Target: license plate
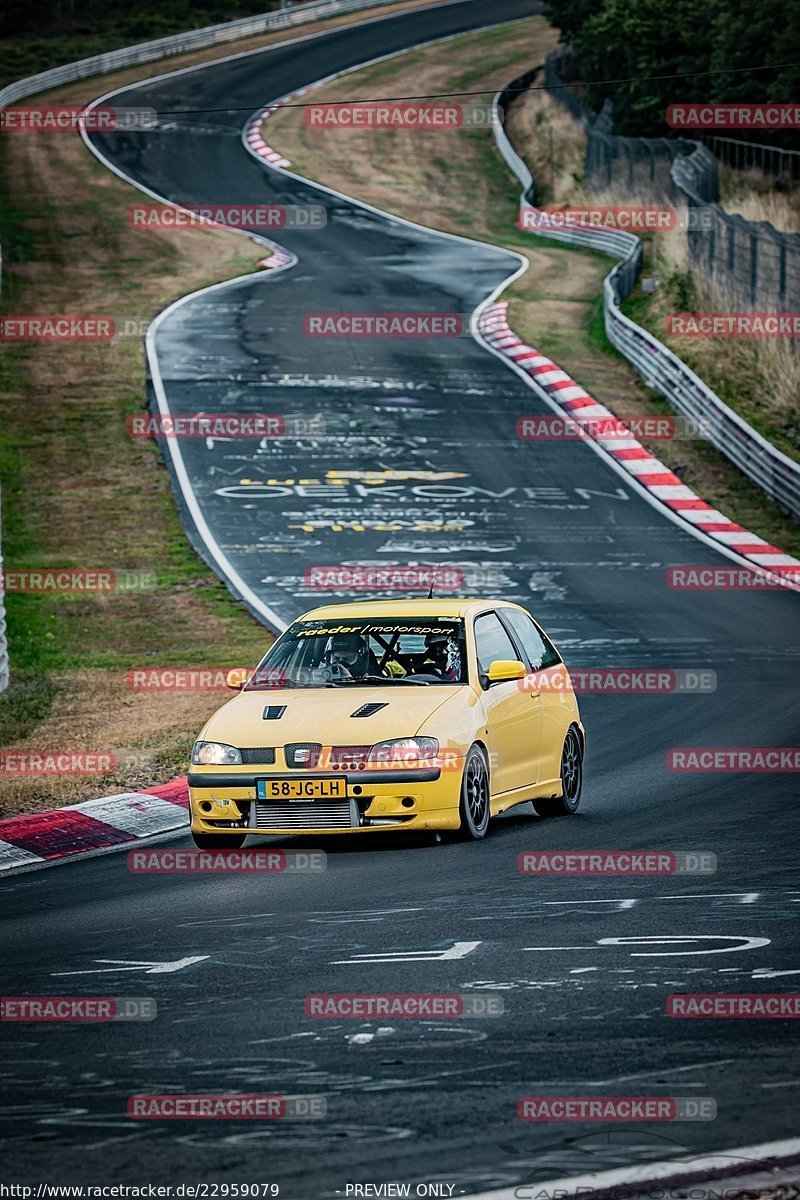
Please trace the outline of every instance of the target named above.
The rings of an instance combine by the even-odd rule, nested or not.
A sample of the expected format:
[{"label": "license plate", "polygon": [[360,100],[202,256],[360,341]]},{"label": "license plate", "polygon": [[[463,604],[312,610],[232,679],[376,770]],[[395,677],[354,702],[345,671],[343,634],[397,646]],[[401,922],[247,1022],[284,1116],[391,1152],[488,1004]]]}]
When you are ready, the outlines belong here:
[{"label": "license plate", "polygon": [[257,781],[257,799],[302,803],[310,803],[319,799],[347,799],[347,779],[345,777],[326,779],[273,779]]}]

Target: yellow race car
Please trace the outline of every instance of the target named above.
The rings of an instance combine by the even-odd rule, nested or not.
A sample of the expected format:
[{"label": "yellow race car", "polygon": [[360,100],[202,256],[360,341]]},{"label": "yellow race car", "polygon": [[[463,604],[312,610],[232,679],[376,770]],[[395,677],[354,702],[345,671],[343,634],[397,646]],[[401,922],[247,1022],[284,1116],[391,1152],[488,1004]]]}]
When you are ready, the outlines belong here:
[{"label": "yellow race car", "polygon": [[581,796],[585,734],[567,670],[554,646],[524,608],[502,601],[428,599],[350,603],[320,607],[299,618],[282,634],[253,673],[230,671],[227,684],[241,692],[211,717],[194,746],[189,777],[192,835],[199,848],[240,847],[248,834],[365,833],[390,829],[426,831],[457,830],[475,840],[485,836],[490,818],[528,800],[541,816],[575,813]]}]

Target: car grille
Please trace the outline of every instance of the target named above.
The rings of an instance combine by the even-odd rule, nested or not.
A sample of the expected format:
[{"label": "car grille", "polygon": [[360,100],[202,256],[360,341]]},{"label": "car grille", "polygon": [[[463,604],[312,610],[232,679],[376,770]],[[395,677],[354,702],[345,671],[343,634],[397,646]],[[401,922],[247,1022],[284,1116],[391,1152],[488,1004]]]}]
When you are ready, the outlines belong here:
[{"label": "car grille", "polygon": [[285,744],[284,751],[285,760],[288,767],[293,768],[313,769],[317,766],[322,748],[321,744],[315,743],[302,742]]},{"label": "car grille", "polygon": [[257,748],[242,748],[240,752],[243,765],[275,764],[275,748],[255,747]]},{"label": "car grille", "polygon": [[255,803],[255,816],[250,827],[259,828],[348,828],[353,826],[350,803],[346,798],[319,800],[306,804],[285,804],[277,802]]}]

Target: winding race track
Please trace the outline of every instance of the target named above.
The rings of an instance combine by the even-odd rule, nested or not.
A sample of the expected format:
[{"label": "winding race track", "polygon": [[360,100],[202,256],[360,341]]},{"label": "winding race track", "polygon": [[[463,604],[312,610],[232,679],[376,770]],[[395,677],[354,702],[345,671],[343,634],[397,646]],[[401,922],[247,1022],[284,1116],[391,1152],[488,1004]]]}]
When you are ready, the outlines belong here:
[{"label": "winding race track", "polygon": [[[227,442],[183,441],[171,465],[191,536],[207,525],[208,557],[266,624],[277,628],[320,599],[304,581],[308,567],[359,562],[456,564],[478,593],[528,604],[572,665],[715,671],[715,691],[582,698],[589,747],[583,806],[573,819],[541,820],[524,808],[499,821],[485,843],[430,845],[387,837],[331,841],[325,873],[279,876],[134,874],[120,853],[3,880],[5,993],[152,996],[160,1010],[149,1024],[6,1027],[4,1062],[11,1079],[3,1121],[7,1179],[71,1182],[278,1182],[289,1200],[342,1195],[347,1182],[443,1181],[458,1195],[675,1155],[728,1149],[792,1136],[800,1078],[795,1029],[789,1020],[678,1020],[664,1014],[669,993],[791,991],[800,975],[795,868],[796,775],[680,773],[666,768],[670,747],[789,747],[797,740],[798,598],[789,592],[681,592],[666,586],[669,565],[732,563],[665,517],[585,443],[520,442],[517,417],[550,411],[519,375],[469,334],[470,315],[519,268],[515,255],[404,224],[255,162],[240,139],[248,118],[269,101],[336,71],[419,43],[535,12],[527,0],[473,0],[376,20],[161,78],[114,95],[113,103],[156,107],[167,125],[156,133],[93,135],[94,147],[113,167],[155,195],[177,202],[323,204],[328,223],[319,231],[283,229],[272,236],[298,259],[287,271],[259,273],[195,296],[166,312],[150,337],[161,404],[173,413],[276,413],[325,421],[327,437]],[[519,851],[594,847],[709,851],[718,857],[717,874],[649,879],[531,878],[516,871]],[[530,1094],[713,1097],[716,1120],[621,1126],[532,1124],[516,1119],[517,1099]],[[325,1095],[328,1118],[314,1121],[133,1121],[125,1115],[130,1094],[211,1091]],[[304,996],[322,992],[489,993],[503,998],[506,1013],[497,1019],[313,1021],[304,1015]],[[459,313],[465,333],[455,338],[313,338],[303,332],[310,311]]]}]

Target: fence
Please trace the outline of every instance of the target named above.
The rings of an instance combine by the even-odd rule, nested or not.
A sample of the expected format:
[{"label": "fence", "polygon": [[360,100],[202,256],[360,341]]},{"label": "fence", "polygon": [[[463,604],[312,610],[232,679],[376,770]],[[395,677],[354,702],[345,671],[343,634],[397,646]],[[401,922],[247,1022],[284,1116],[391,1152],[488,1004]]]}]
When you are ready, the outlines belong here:
[{"label": "fence", "polygon": [[[604,281],[603,307],[605,329],[609,340],[633,365],[649,385],[657,390],[678,413],[697,422],[707,441],[728,458],[771,499],[793,517],[800,517],[800,466],[773,446],[729,407],[670,350],[621,311],[620,304],[634,289],[641,269],[643,246],[641,239],[627,232],[585,228],[534,230],[551,239],[598,250],[620,259]],[[535,182],[527,165],[511,144],[504,129],[506,107],[519,92],[522,80],[529,80],[534,73],[530,72],[498,93],[495,98],[493,127],[498,147],[506,162],[522,184],[521,208],[533,206],[536,196]]]},{"label": "fence", "polygon": [[697,134],[698,138],[709,147],[717,159],[738,170],[755,170],[766,176],[787,181],[800,181],[800,151],[788,149],[713,135]]},{"label": "fence", "polygon": [[585,180],[587,189],[601,191],[613,187],[638,197],[705,210],[703,222],[695,222],[687,233],[690,265],[726,306],[758,311],[800,311],[800,234],[780,232],[767,222],[752,222],[720,208],[718,162],[707,146],[698,141],[679,138],[631,138],[615,135],[609,101],[599,114],[590,114],[565,83],[561,73],[569,57],[555,52],[545,63],[545,83],[555,99],[580,119],[587,133]]}]

